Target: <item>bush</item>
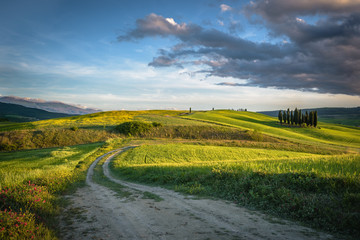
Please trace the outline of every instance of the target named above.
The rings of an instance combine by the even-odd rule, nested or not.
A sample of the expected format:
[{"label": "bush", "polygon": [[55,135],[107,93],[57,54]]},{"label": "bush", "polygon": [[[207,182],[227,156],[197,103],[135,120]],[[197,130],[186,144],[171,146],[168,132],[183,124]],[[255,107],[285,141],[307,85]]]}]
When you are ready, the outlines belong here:
[{"label": "bush", "polygon": [[124,134],[128,136],[137,135],[147,132],[154,126],[153,124],[137,121],[133,121],[129,122],[125,122],[119,125],[115,128],[119,133]]},{"label": "bush", "polygon": [[263,141],[263,137],[264,138],[262,133],[256,129],[252,131],[248,131],[249,136],[253,141],[257,141],[259,142]]},{"label": "bush", "polygon": [[158,122],[152,122],[152,126],[155,127],[162,127],[162,124]]},{"label": "bush", "polygon": [[75,131],[77,131],[79,128],[76,126],[74,126],[70,128],[70,130]]}]

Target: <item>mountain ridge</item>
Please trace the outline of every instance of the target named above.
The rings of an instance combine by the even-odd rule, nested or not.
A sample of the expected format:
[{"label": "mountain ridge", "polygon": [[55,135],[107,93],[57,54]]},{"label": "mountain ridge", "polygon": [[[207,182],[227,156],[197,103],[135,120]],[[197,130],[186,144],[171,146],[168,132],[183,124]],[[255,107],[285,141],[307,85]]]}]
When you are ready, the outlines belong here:
[{"label": "mountain ridge", "polygon": [[20,105],[0,102],[0,117],[3,121],[5,120],[9,120],[13,122],[26,122],[33,121],[50,119],[57,118],[75,116],[70,114],[49,112],[41,109],[25,107]]},{"label": "mountain ridge", "polygon": [[78,106],[70,104],[68,104],[58,101],[48,101],[41,99],[35,99],[24,97],[26,98],[14,96],[3,96],[1,97],[0,98],[0,102],[4,103],[15,104],[30,108],[40,109],[49,112],[57,113],[61,113],[73,115],[81,115],[94,113],[102,111],[98,109],[89,108],[78,105]]}]

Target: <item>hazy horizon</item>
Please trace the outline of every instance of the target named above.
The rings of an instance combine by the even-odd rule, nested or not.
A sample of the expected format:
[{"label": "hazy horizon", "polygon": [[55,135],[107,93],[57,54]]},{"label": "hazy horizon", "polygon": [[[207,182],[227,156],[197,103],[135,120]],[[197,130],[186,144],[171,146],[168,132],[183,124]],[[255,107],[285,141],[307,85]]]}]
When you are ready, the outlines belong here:
[{"label": "hazy horizon", "polygon": [[245,108],[251,111],[265,111],[290,108],[347,107],[360,107],[360,0],[348,1],[327,1],[319,0],[307,1],[283,0],[223,1],[219,0],[199,1],[85,1],[75,2],[68,0],[47,1],[43,0],[28,1],[16,0],[4,3],[0,11],[0,96],[13,96],[44,99],[105,110],[176,109],[234,109]]}]

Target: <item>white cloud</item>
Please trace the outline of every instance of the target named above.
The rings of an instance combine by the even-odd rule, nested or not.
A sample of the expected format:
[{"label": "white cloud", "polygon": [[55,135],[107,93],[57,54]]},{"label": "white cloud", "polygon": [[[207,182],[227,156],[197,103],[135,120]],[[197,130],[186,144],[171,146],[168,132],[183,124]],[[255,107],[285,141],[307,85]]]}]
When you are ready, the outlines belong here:
[{"label": "white cloud", "polygon": [[305,24],[306,23],[305,20],[304,20],[300,18],[296,17],[296,21],[299,23]]},{"label": "white cloud", "polygon": [[175,22],[173,18],[166,18],[166,21],[175,26],[178,24]]},{"label": "white cloud", "polygon": [[231,11],[232,10],[232,6],[231,8],[230,6],[225,4],[221,4],[220,6],[221,12]]}]

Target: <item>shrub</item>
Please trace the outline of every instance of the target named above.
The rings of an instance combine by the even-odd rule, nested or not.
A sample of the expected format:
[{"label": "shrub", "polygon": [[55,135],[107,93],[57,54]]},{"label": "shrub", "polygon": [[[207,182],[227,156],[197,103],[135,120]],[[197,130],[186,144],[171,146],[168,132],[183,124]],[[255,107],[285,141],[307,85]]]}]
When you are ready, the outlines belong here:
[{"label": "shrub", "polygon": [[253,141],[257,141],[259,142],[263,141],[263,137],[264,138],[262,133],[256,129],[252,131],[248,131],[248,133],[250,137]]},{"label": "shrub", "polygon": [[155,127],[162,127],[162,124],[158,122],[152,122],[152,126]]},{"label": "shrub", "polygon": [[115,128],[119,133],[124,134],[128,136],[134,135],[138,135],[149,131],[154,125],[153,124],[137,121],[132,121],[130,122],[125,122],[119,125]]},{"label": "shrub", "polygon": [[77,131],[79,128],[76,126],[74,126],[70,128],[70,130],[75,131]]}]

